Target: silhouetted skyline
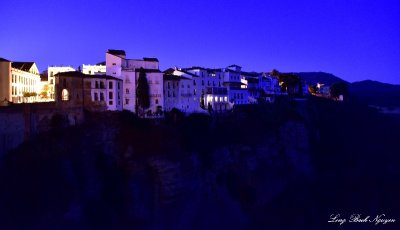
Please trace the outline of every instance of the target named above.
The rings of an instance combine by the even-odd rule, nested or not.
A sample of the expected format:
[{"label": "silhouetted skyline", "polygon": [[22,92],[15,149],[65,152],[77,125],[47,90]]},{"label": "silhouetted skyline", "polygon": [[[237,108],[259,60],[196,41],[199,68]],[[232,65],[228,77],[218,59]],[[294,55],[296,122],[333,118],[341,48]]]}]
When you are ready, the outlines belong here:
[{"label": "silhouetted skyline", "polygon": [[368,79],[391,83],[400,84],[399,72],[400,36],[400,5],[395,1],[379,1],[375,2],[334,0],[322,1],[270,1],[252,0],[239,2],[223,1],[161,1],[157,0],[119,1],[48,1],[28,1],[0,1],[1,28],[0,33],[0,57],[15,61],[35,61],[42,72],[49,65],[72,65],[76,68],[83,64],[95,64],[104,60],[106,49],[125,49],[132,58],[158,57],[162,70],[173,66],[186,67],[194,66],[215,67],[223,67],[233,64],[242,65],[244,71],[269,71],[275,68],[282,72],[321,71],[331,73],[350,82]]}]

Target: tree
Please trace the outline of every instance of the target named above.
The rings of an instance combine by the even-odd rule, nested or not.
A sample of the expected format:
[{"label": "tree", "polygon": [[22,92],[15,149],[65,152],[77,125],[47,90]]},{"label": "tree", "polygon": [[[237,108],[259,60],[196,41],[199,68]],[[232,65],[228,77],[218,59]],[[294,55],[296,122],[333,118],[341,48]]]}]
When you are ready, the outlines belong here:
[{"label": "tree", "polygon": [[40,95],[42,98],[47,99],[48,98],[48,94],[47,91],[42,91],[40,94]]},{"label": "tree", "polygon": [[344,82],[339,82],[332,84],[330,87],[330,96],[333,98],[339,98],[340,95],[346,96],[348,93],[348,87],[346,83]]},{"label": "tree", "polygon": [[280,74],[278,70],[274,69],[273,69],[270,74],[270,75],[275,77],[279,77]]},{"label": "tree", "polygon": [[142,109],[146,109],[150,106],[149,87],[145,71],[143,68],[140,68],[138,81],[137,88],[137,105],[141,107]]},{"label": "tree", "polygon": [[283,74],[279,74],[278,78],[279,80],[282,91],[286,91],[289,95],[297,94],[300,94],[301,92],[301,83],[300,78],[296,75],[292,73],[287,73]]}]

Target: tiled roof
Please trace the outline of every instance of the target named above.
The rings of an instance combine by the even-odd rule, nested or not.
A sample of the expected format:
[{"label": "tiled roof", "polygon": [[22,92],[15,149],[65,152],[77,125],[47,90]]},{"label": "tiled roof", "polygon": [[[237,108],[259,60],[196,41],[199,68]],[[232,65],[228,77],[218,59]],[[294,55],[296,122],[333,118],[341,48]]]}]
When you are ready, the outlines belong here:
[{"label": "tiled roof", "polygon": [[117,56],[121,55],[126,56],[126,54],[124,50],[119,50],[109,49],[107,52],[107,53]]},{"label": "tiled roof", "polygon": [[[142,69],[147,73],[160,73],[162,72],[158,69]],[[140,69],[135,69],[135,72],[140,72],[142,68],[138,68]]]},{"label": "tiled roof", "polygon": [[33,65],[35,63],[33,62],[12,62],[12,68],[19,69],[25,71],[29,71]]},{"label": "tiled roof", "polygon": [[207,70],[207,69],[203,67],[193,66],[193,67],[188,68],[184,68],[182,69],[187,71],[188,70],[197,70],[195,69],[203,70]]},{"label": "tiled roof", "polygon": [[178,70],[193,77],[200,77],[198,75],[188,72],[184,70]]},{"label": "tiled roof", "polygon": [[70,71],[66,72],[60,72],[54,75],[55,76],[62,77],[60,76],[69,77],[80,77],[82,78],[86,76],[86,74],[81,73],[83,72],[77,71]]},{"label": "tiled roof", "polygon": [[162,72],[165,74],[174,74],[172,73],[176,70],[174,68],[170,68],[165,70]]},{"label": "tiled roof", "polygon": [[112,76],[106,75],[86,75],[85,78],[89,78],[100,79],[115,80],[117,80],[121,81],[123,80]]},{"label": "tiled roof", "polygon": [[241,73],[241,72],[233,70],[228,68],[227,68],[226,67],[225,72],[239,73]]},{"label": "tiled roof", "polygon": [[169,74],[164,74],[163,77],[164,80],[172,80],[179,81],[180,79],[180,77],[175,75]]},{"label": "tiled roof", "polygon": [[156,58],[150,58],[144,57],[143,60],[145,61],[154,62],[158,62],[160,61]]},{"label": "tiled roof", "polygon": [[11,62],[9,60],[2,58],[0,58],[0,61],[5,62]]},{"label": "tiled roof", "polygon": [[93,75],[85,74],[81,72],[77,71],[71,71],[67,72],[61,72],[56,74],[55,76],[58,77],[72,77],[87,78],[100,79],[115,80],[119,80],[123,81],[120,79],[112,76],[106,75]]}]

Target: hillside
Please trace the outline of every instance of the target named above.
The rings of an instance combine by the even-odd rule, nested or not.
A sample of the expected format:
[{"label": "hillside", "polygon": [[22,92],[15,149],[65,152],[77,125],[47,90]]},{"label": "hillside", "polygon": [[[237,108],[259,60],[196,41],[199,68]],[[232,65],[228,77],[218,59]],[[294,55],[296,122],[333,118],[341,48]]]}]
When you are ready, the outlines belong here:
[{"label": "hillside", "polygon": [[323,72],[301,72],[297,73],[294,74],[297,74],[299,76],[304,80],[305,80],[306,84],[311,85],[316,85],[318,82],[330,85],[334,83],[341,82],[347,82],[342,79],[332,74],[327,73]]},{"label": "hillside", "polygon": [[349,92],[352,98],[357,101],[363,104],[380,106],[389,107],[400,107],[400,85],[396,85],[384,83],[376,81],[368,80],[350,83],[332,74],[327,73],[323,72],[300,72],[295,74],[299,76],[309,85],[315,85],[319,82],[328,85],[339,82],[344,82],[348,83],[349,88]]},{"label": "hillside", "polygon": [[385,106],[400,107],[400,85],[395,85],[369,80],[364,81],[356,82],[350,84],[349,87],[350,94],[357,100],[365,104],[381,106]]}]

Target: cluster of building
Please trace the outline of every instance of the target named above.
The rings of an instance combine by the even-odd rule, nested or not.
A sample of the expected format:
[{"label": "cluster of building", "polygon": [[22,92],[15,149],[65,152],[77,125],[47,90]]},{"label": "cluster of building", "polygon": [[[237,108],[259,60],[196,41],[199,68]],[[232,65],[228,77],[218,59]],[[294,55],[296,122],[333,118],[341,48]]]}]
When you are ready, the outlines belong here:
[{"label": "cluster of building", "polygon": [[[14,62],[0,58],[0,100],[4,103],[29,103],[45,101],[51,101],[68,106],[82,106],[87,109],[96,111],[107,110],[115,111],[124,110],[135,112],[141,112],[147,116],[157,116],[174,108],[186,113],[215,111],[216,112],[231,110],[235,105],[240,105],[257,103],[261,100],[270,101],[277,95],[283,94],[277,78],[267,73],[245,72],[237,65],[232,65],[225,68],[216,69],[199,67],[183,68],[171,68],[160,72],[158,59],[154,58],[132,59],[127,58],[124,50],[107,50],[105,61],[94,65],[84,65],[77,70],[68,66],[49,66],[45,74],[41,76],[35,62]],[[149,107],[140,109],[138,104],[137,91],[139,75],[145,73],[149,88]]]}]

